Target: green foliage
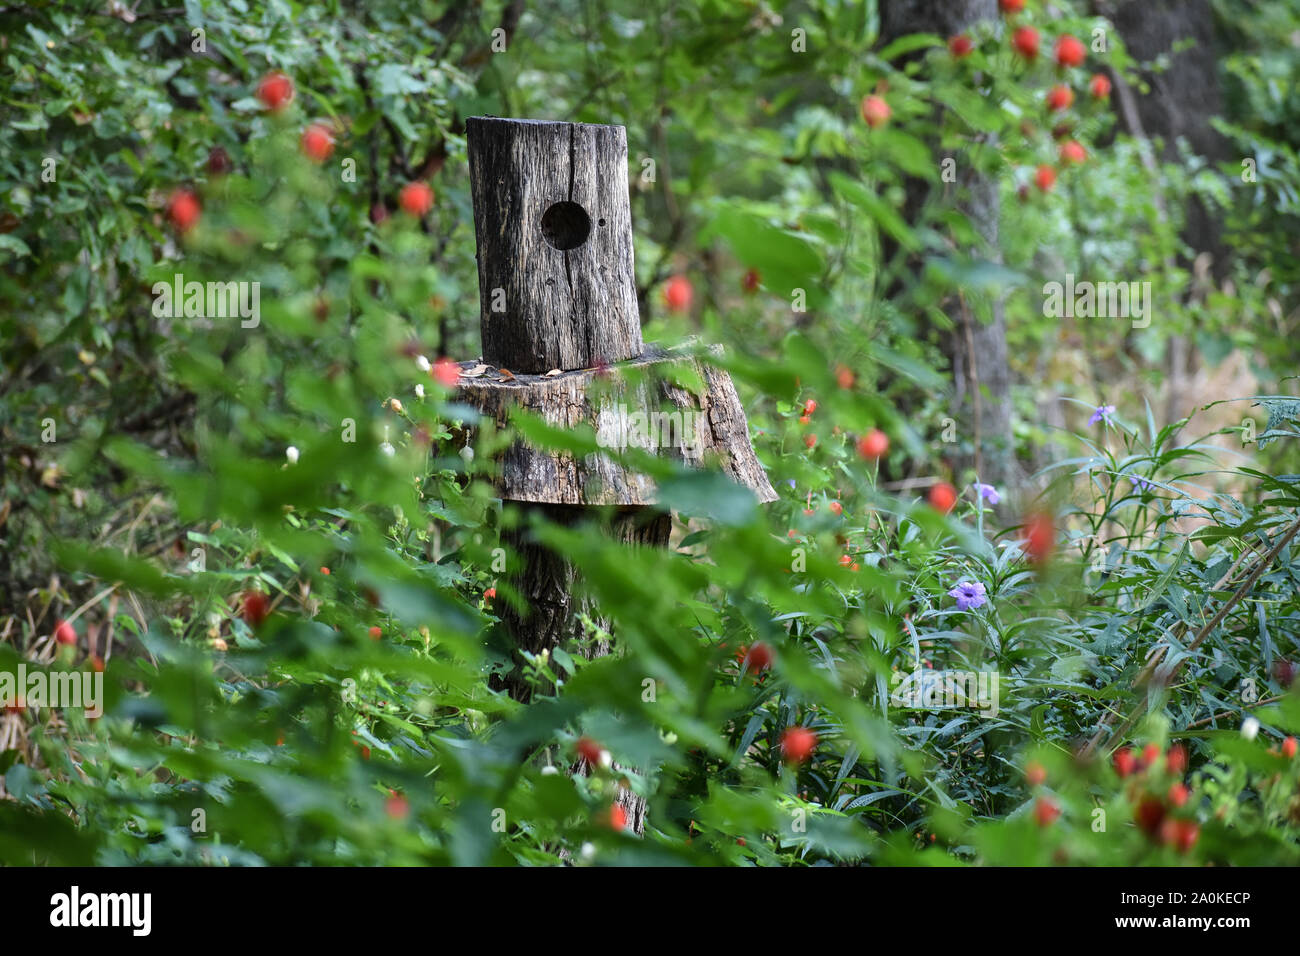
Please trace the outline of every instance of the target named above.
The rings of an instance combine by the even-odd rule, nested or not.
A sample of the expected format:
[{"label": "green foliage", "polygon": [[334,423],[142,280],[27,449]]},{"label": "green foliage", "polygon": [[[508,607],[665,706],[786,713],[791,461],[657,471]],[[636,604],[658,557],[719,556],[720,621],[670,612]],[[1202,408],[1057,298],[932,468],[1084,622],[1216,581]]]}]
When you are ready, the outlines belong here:
[{"label": "green foliage", "polygon": [[[58,671],[104,664],[105,716],[21,706],[0,714],[0,861],[60,864],[670,864],[1294,862],[1297,765],[1267,751],[1300,730],[1297,702],[1277,663],[1296,659],[1300,608],[1292,546],[1256,568],[1298,519],[1292,457],[1293,399],[1261,394],[1274,460],[1223,468],[1223,437],[1186,442],[1188,424],[1130,426],[1123,411],[1058,442],[1040,500],[986,505],[959,474],[961,503],[948,515],[925,502],[949,394],[938,360],[953,326],[940,305],[961,290],[982,319],[1005,292],[1016,354],[1051,353],[1063,327],[1043,315],[1037,287],[1079,260],[1103,275],[1153,275],[1169,318],[1141,335],[1153,364],[1173,334],[1218,335],[1271,361],[1287,355],[1285,330],[1220,313],[1226,293],[1179,305],[1178,217],[1163,217],[1134,143],[1109,136],[1110,112],[1080,95],[1068,122],[1090,156],[1049,194],[1030,185],[1038,164],[1061,165],[1042,99],[1057,72],[1013,57],[1001,22],[974,30],[978,51],[958,61],[935,36],[878,46],[870,5],[814,2],[786,11],[722,1],[672,7],[563,5],[572,33],[527,16],[500,57],[489,46],[503,5],[190,2],[180,9],[142,3],[133,21],[86,1],[6,13],[0,167],[3,509],[1,672],[27,661]],[[477,289],[462,119],[480,112],[626,124],[646,339],[720,341],[779,501],[764,507],[718,475],[650,463],[675,524],[668,549],[631,549],[607,537],[599,510],[574,527],[535,522],[535,538],[569,557],[614,632],[614,654],[591,655],[608,634],[590,617],[584,638],[543,655],[509,647],[499,619],[519,556],[501,550],[502,531],[535,519],[491,495],[492,458],[515,437],[590,452],[591,435],[558,434],[524,416],[497,433],[428,373],[424,363],[475,352]],[[1201,829],[1186,853],[1132,826],[1135,787],[1173,784],[1173,774],[1119,779],[1105,758],[1126,738],[1188,747],[1192,798],[1178,813]],[[184,281],[259,283],[258,323],[158,314],[157,287]],[[893,700],[903,674],[996,672],[998,708],[934,710]],[[910,177],[940,185],[947,156],[1001,184],[1001,236],[981,235],[965,180],[913,217],[901,211]],[[607,825],[617,786],[650,799],[642,838]],[[1157,168],[1169,208],[1224,186],[1210,170],[1185,183],[1171,164]],[[700,305],[689,317],[662,310],[659,283],[682,272],[696,278]],[[273,113],[255,95],[269,70],[293,77],[295,102]],[[862,124],[858,102],[883,82],[894,118],[879,131]],[[299,146],[309,120],[333,129],[333,156],[313,164]],[[535,692],[525,705],[493,687],[522,655]],[[437,199],[426,217],[401,211],[400,188],[427,178]],[[818,735],[807,762],[783,760],[782,733],[799,725]],[[610,751],[613,766],[571,774],[582,736]],[[167,204],[188,187],[202,206],[193,229],[177,228]],[[878,427],[894,441],[881,463],[863,461],[854,439]],[[960,611],[948,594],[962,580],[984,584],[987,603]],[[1056,522],[1050,559],[1024,525],[1039,510]],[[1091,410],[1104,380],[1057,374]],[[1228,64],[1257,93],[1275,73]],[[73,647],[48,638],[64,617],[79,631]],[[1112,361],[1106,332],[1070,323]],[[744,662],[760,641],[774,658],[759,674]],[[1236,730],[1249,709],[1265,726],[1251,742]],[[1052,24],[1086,37],[1093,20],[1078,15]],[[1050,826],[1034,818],[1038,798],[1064,811]],[[1238,305],[1259,311],[1270,291],[1254,285]],[[1172,682],[1138,680],[1154,658]],[[1042,428],[1025,425],[1023,451],[1037,451]],[[1046,784],[1026,785],[1029,760],[1046,768]],[[817,55],[791,50],[794,23]]]}]

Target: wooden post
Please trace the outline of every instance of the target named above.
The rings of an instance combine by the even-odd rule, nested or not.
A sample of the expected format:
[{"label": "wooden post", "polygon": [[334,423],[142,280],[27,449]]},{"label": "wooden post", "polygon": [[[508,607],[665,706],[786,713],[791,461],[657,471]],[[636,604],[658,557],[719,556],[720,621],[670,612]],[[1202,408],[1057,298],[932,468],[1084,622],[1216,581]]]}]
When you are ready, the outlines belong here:
[{"label": "wooden post", "polygon": [[[635,287],[625,131],[622,127],[473,117],[466,124],[476,235],[481,307],[482,361],[462,363],[458,398],[504,426],[513,407],[522,407],[562,429],[587,424],[600,432],[629,409],[676,418],[678,441],[647,449],[690,465],[715,467],[768,502],[776,497],[753,451],[744,412],[729,376],[691,352],[643,346]],[[578,457],[517,442],[502,455],[496,489],[503,500],[517,502],[555,522],[571,524],[592,506],[617,505],[609,530],[620,541],[643,546],[666,547],[671,529],[671,516],[657,506],[655,483],[605,454]],[[580,632],[579,614],[586,614],[612,633],[614,625],[587,601],[572,562],[531,539],[526,527],[503,532],[503,542],[520,558],[507,577],[526,605],[518,610],[503,602],[500,616],[515,646],[534,653],[560,646]],[[625,789],[618,796],[634,832],[642,833],[647,804]],[[517,670],[498,684],[517,699],[526,700],[531,690]],[[682,378],[699,383],[697,390],[676,383]],[[686,417],[700,426],[683,434]]]}]

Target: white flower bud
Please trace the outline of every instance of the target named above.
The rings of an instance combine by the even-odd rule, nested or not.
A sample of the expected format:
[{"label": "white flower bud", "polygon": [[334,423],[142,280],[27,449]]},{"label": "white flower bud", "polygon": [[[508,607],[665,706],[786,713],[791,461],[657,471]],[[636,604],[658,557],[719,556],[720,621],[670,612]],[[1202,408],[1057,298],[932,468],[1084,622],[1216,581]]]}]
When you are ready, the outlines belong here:
[{"label": "white flower bud", "polygon": [[1257,736],[1260,729],[1260,722],[1253,716],[1247,716],[1243,722],[1240,729],[1241,734],[1247,741],[1253,741]]},{"label": "white flower bud", "polygon": [[612,754],[607,750],[602,750],[599,756],[599,763],[602,768],[608,769],[612,767]]},{"label": "white flower bud", "polygon": [[294,446],[287,447],[285,452],[287,460],[291,464],[296,464],[299,460],[300,454],[298,449]]},{"label": "white flower bud", "polygon": [[595,846],[589,842],[585,842],[581,848],[581,857],[585,860],[591,860],[595,857],[596,851]]},{"label": "white flower bud", "polygon": [[401,413],[403,410],[403,405],[396,397],[388,399],[388,403],[394,412]]},{"label": "white flower bud", "polygon": [[423,355],[416,356],[416,362],[421,371],[428,372],[431,367],[429,360]]},{"label": "white flower bud", "polygon": [[425,398],[425,392],[424,388],[422,384],[416,384],[414,391],[417,397],[421,399]]},{"label": "white flower bud", "polygon": [[558,774],[558,768],[552,765],[547,765],[541,768],[541,775],[546,776],[550,776]]},{"label": "white flower bud", "polygon": [[386,441],[380,445],[380,449],[384,455],[391,457],[395,454],[395,447],[390,443]]}]

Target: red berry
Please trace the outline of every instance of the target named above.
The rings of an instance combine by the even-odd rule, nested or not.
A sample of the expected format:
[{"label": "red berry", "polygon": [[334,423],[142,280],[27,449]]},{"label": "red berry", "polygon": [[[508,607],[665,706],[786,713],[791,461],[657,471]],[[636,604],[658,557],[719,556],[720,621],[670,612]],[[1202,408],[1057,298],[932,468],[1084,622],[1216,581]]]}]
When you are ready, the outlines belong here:
[{"label": "red berry", "polygon": [[674,312],[684,312],[689,309],[693,299],[693,288],[689,279],[684,276],[678,275],[670,278],[664,287],[664,299],[669,309]]},{"label": "red berry", "polygon": [[1055,54],[1058,65],[1065,67],[1077,67],[1083,63],[1085,56],[1085,48],[1082,42],[1075,37],[1067,34],[1058,38],[1055,47]]},{"label": "red berry", "polygon": [[1025,552],[1031,561],[1036,564],[1043,564],[1049,559],[1054,549],[1055,533],[1051,517],[1044,512],[1037,512],[1027,518],[1025,526],[1026,535]]},{"label": "red berry", "polygon": [[758,270],[751,268],[743,274],[741,284],[743,290],[747,293],[752,294],[758,291],[761,283],[761,275]]},{"label": "red berry", "polygon": [[948,47],[952,55],[957,58],[963,58],[971,53],[974,47],[972,39],[966,34],[960,34],[950,38],[948,42]]},{"label": "red berry", "polygon": [[77,635],[75,630],[71,624],[64,620],[59,620],[56,626],[54,633],[55,639],[59,644],[70,645],[75,643],[77,639]]},{"label": "red berry", "polygon": [[772,648],[764,642],[760,641],[755,643],[743,654],[742,673],[750,671],[760,673],[770,666],[774,656]]},{"label": "red berry", "polygon": [[1107,76],[1103,74],[1096,74],[1091,79],[1089,85],[1089,91],[1091,96],[1096,99],[1103,100],[1108,99],[1111,91],[1111,82]]},{"label": "red berry", "polygon": [[839,563],[840,565],[846,567],[850,566],[852,563],[851,555],[845,554],[840,556]]},{"label": "red berry", "polygon": [[1190,795],[1190,790],[1186,785],[1180,782],[1175,782],[1170,787],[1167,796],[1169,803],[1175,807],[1181,807],[1185,805]]},{"label": "red berry", "polygon": [[1159,759],[1161,754],[1160,748],[1154,743],[1149,743],[1143,747],[1141,761],[1141,765],[1143,769],[1149,768],[1155,766]]},{"label": "red berry", "polygon": [[889,440],[886,434],[879,429],[874,429],[860,438],[857,444],[857,450],[860,456],[869,460],[877,460],[887,452],[889,447]]},{"label": "red berry", "polygon": [[1179,851],[1183,853],[1189,852],[1195,844],[1199,836],[1199,825],[1193,820],[1183,820],[1178,822],[1178,828],[1175,835],[1175,842]]},{"label": "red berry", "polygon": [[399,195],[399,203],[406,212],[417,217],[421,217],[428,213],[434,203],[434,192],[426,183],[417,181],[408,184],[403,187]]},{"label": "red berry", "polygon": [[1115,752],[1113,758],[1115,768],[1120,777],[1123,778],[1130,776],[1136,768],[1136,760],[1130,748],[1124,747]]},{"label": "red berry", "polygon": [[784,760],[788,763],[795,764],[801,764],[807,761],[811,755],[817,743],[817,736],[815,732],[806,727],[796,725],[786,729],[781,736],[780,746]]},{"label": "red berry", "polygon": [[259,627],[269,614],[269,600],[266,594],[259,591],[248,591],[243,594],[241,612],[245,623],[254,628]]},{"label": "red berry", "polygon": [[1030,786],[1036,787],[1041,785],[1046,781],[1047,775],[1046,769],[1039,763],[1035,761],[1026,765],[1025,772],[1026,779]]},{"label": "red berry", "polygon": [[497,592],[495,587],[490,587],[484,590],[484,599],[488,601],[495,599]]},{"label": "red berry", "polygon": [[810,434],[805,437],[805,443],[806,447],[810,449],[814,447],[817,441],[817,436],[814,434]]},{"label": "red berry", "polygon": [[1043,192],[1048,192],[1054,187],[1056,179],[1056,174],[1054,169],[1049,165],[1043,164],[1037,168],[1035,176],[1035,183],[1039,190]]},{"label": "red berry", "polygon": [[1293,736],[1287,736],[1284,740],[1281,747],[1281,752],[1282,756],[1288,759],[1294,758],[1297,752],[1297,739]]},{"label": "red berry", "polygon": [[303,132],[300,143],[303,153],[314,162],[322,164],[332,153],[334,146],[333,134],[329,128],[323,124],[315,123],[308,126]]},{"label": "red berry", "polygon": [[103,658],[97,655],[91,655],[90,660],[91,666],[94,671],[102,673],[105,669],[106,664]]},{"label": "red berry", "polygon": [[1143,796],[1136,810],[1135,819],[1139,827],[1149,836],[1154,837],[1159,831],[1167,813],[1164,803],[1156,797],[1148,794]]},{"label": "red berry", "polygon": [[378,626],[371,626],[368,631],[369,636],[372,640],[377,641],[381,639],[382,633],[382,629]]},{"label": "red berry", "polygon": [[803,408],[804,415],[812,415],[816,410],[818,406],[816,400],[810,399],[805,401]]},{"label": "red berry", "polygon": [[1074,97],[1073,91],[1069,87],[1057,84],[1048,92],[1046,100],[1049,109],[1053,111],[1061,111],[1066,109],[1073,103]]},{"label": "red berry", "polygon": [[874,94],[863,98],[861,105],[861,113],[864,120],[871,129],[879,128],[887,122],[892,114],[892,110],[884,99]]},{"label": "red berry", "polygon": [[1015,14],[1023,11],[1025,4],[1025,0],[999,0],[999,8],[1002,13],[1007,14]]},{"label": "red berry", "polygon": [[325,576],[329,576],[331,572],[329,568],[323,565],[320,569],[320,573]]},{"label": "red berry", "polygon": [[1031,61],[1037,58],[1039,51],[1039,35],[1037,30],[1028,26],[1021,26],[1014,31],[1012,42],[1015,51],[1026,59]]},{"label": "red berry", "polygon": [[460,369],[458,364],[452,360],[444,357],[439,359],[431,366],[430,373],[434,379],[445,387],[451,388],[458,384],[460,375]]},{"label": "red berry", "polygon": [[1272,673],[1279,685],[1285,689],[1289,689],[1294,682],[1295,676],[1295,669],[1293,664],[1289,660],[1282,658],[1278,658],[1273,661]]},{"label": "red berry", "polygon": [[600,745],[589,737],[583,736],[576,743],[575,748],[579,755],[594,767],[599,765],[602,751]]},{"label": "red berry", "polygon": [[1185,772],[1187,765],[1187,756],[1186,749],[1180,744],[1172,744],[1166,756],[1166,768],[1169,773],[1176,776],[1180,776]]},{"label": "red berry", "polygon": [[837,368],[836,373],[837,384],[844,389],[852,388],[854,384],[854,373],[848,368],[842,365]]},{"label": "red berry", "polygon": [[258,86],[256,96],[269,109],[273,111],[279,111],[292,101],[294,94],[294,86],[292,80],[282,73],[274,72],[263,77]]},{"label": "red berry", "polygon": [[386,207],[381,203],[374,203],[371,208],[370,213],[370,218],[371,222],[377,225],[383,222],[389,218],[389,213]]},{"label": "red berry", "polygon": [[1060,155],[1062,162],[1066,163],[1077,164],[1082,163],[1086,160],[1087,156],[1086,150],[1077,141],[1069,140],[1061,145],[1060,150]]},{"label": "red berry", "polygon": [[957,500],[957,494],[955,488],[947,482],[939,482],[932,486],[928,493],[928,500],[931,506],[942,513],[947,514],[952,510]]},{"label": "red berry", "polygon": [[233,170],[233,164],[227,151],[222,146],[216,146],[210,150],[206,165],[209,175],[218,176],[227,174]]},{"label": "red berry", "polygon": [[409,813],[409,801],[402,795],[390,790],[390,794],[385,803],[385,811],[388,816],[393,819],[398,820],[404,819]]},{"label": "red berry", "polygon": [[810,415],[805,414],[800,416],[799,420],[800,424],[806,425],[810,424],[811,420]]},{"label": "red berry", "polygon": [[610,828],[617,832],[621,832],[626,828],[627,822],[627,816],[626,809],[621,805],[616,803],[611,805],[608,812],[607,821]]},{"label": "red berry", "polygon": [[1047,827],[1058,819],[1061,813],[1059,806],[1051,798],[1044,796],[1038,798],[1035,804],[1035,819],[1039,826]]},{"label": "red berry", "polygon": [[182,233],[189,231],[197,222],[200,217],[201,209],[198,199],[191,190],[182,188],[175,191],[170,196],[167,207],[167,213],[176,229]]}]

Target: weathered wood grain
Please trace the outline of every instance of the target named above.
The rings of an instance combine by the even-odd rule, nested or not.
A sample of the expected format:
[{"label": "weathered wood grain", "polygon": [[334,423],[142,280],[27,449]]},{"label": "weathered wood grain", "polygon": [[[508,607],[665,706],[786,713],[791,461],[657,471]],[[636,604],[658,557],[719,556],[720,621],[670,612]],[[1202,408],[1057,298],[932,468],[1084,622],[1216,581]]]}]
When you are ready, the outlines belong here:
[{"label": "weathered wood grain", "polygon": [[483,356],[486,361],[514,372],[541,373],[551,369],[574,370],[623,361],[641,354],[642,344],[636,295],[628,182],[626,132],[622,127],[479,117],[467,120],[467,142],[477,246]]},{"label": "weathered wood grain", "polygon": [[[636,359],[602,371],[580,370],[552,376],[522,375],[503,376],[493,368],[474,378],[461,378],[456,397],[505,426],[514,408],[528,410],[556,428],[571,430],[585,424],[608,440],[620,437],[613,428],[621,420],[632,425],[630,438],[648,437],[659,446],[644,449],[662,458],[694,467],[713,467],[738,484],[751,489],[762,503],[777,498],[752,448],[745,412],[729,376],[689,349],[663,350],[652,347]],[[654,482],[604,452],[581,457],[517,441],[503,454],[496,483],[497,493],[506,500],[565,505],[655,505],[658,499]],[[644,413],[650,436],[636,435],[637,413]],[[474,367],[475,363],[462,363],[462,371]],[[682,381],[702,388],[685,387]]]}]

